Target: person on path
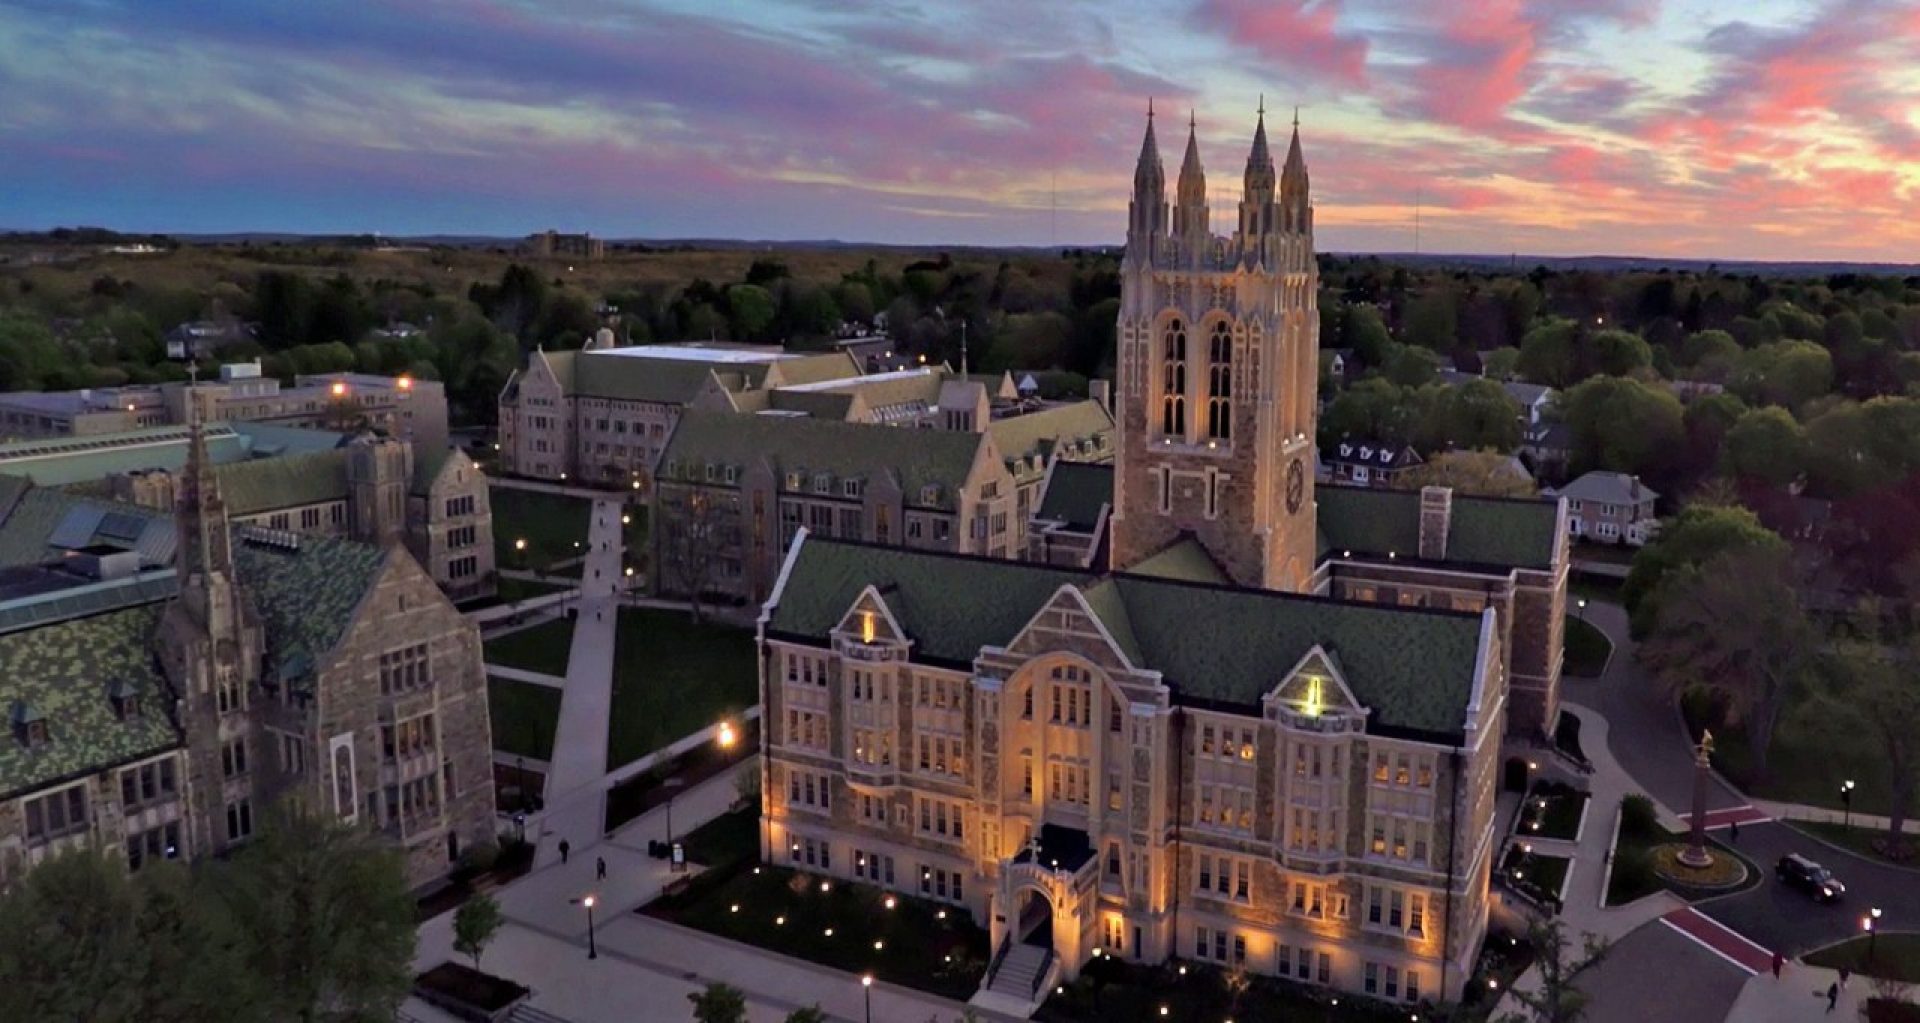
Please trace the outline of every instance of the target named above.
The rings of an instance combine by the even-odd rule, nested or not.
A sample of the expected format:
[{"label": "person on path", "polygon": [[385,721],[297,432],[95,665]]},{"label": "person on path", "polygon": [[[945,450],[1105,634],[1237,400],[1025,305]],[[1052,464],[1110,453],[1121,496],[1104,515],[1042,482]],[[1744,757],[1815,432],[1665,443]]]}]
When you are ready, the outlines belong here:
[{"label": "person on path", "polygon": [[596,857],[596,880],[604,881],[607,876],[607,866],[604,857]]},{"label": "person on path", "polygon": [[1784,957],[1782,953],[1776,950],[1773,954],[1771,963],[1773,976],[1776,980],[1780,979],[1784,963]]},{"label": "person on path", "polygon": [[1836,1005],[1839,992],[1839,984],[1836,982],[1830,984],[1827,994],[1829,1004],[1826,1011],[1829,1013],[1833,1012]]},{"label": "person on path", "polygon": [[564,838],[558,843],[558,849],[564,866],[568,862],[570,851],[570,843]]},{"label": "person on path", "polygon": [[1730,844],[1737,844],[1739,831],[1738,824],[1738,820],[1730,821],[1729,832]]},{"label": "person on path", "polygon": [[1838,983],[1840,988],[1844,990],[1850,977],[1850,968],[1843,966],[1838,969]]}]

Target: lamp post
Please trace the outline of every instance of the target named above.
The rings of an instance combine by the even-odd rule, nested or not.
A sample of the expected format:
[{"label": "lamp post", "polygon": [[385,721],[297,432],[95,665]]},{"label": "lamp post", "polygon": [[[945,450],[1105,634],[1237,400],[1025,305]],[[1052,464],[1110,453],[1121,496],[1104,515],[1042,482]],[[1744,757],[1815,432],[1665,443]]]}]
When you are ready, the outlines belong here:
[{"label": "lamp post", "polygon": [[865,1017],[866,1023],[872,1023],[871,994],[874,978],[870,973],[861,977],[865,1006]]},{"label": "lamp post", "polygon": [[594,895],[588,894],[582,898],[569,901],[584,906],[587,914],[589,946],[588,959],[597,959],[597,947],[593,911],[596,899]]},{"label": "lamp post", "polygon": [[1843,804],[1843,827],[1850,827],[1851,794],[1855,786],[1855,782],[1849,778],[1843,782],[1840,791],[1840,797]]},{"label": "lamp post", "polygon": [[1585,597],[1579,597],[1576,602],[1579,620],[1584,624],[1584,613],[1588,604],[1588,599]]},{"label": "lamp post", "polygon": [[1878,907],[1871,907],[1868,916],[1863,918],[1863,927],[1867,930],[1869,941],[1869,961],[1876,959],[1876,942],[1878,927],[1878,921],[1882,914],[1882,910]]},{"label": "lamp post", "polygon": [[678,777],[673,777],[665,780],[661,786],[667,790],[666,815],[666,840],[668,851],[670,870],[678,870],[679,866],[673,859],[674,834],[672,820],[672,808],[676,791],[684,785],[684,780]]}]

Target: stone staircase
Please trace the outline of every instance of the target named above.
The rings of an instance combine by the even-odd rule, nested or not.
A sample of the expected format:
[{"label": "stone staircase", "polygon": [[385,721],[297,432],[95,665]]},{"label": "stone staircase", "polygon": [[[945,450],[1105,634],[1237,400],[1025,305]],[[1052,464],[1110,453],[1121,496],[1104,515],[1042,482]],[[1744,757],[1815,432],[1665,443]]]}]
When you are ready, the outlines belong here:
[{"label": "stone staircase", "polygon": [[992,971],[986,983],[970,1002],[973,1006],[1018,1019],[1027,1019],[1037,1009],[1059,969],[1059,963],[1048,949],[1020,943],[1013,943]]}]

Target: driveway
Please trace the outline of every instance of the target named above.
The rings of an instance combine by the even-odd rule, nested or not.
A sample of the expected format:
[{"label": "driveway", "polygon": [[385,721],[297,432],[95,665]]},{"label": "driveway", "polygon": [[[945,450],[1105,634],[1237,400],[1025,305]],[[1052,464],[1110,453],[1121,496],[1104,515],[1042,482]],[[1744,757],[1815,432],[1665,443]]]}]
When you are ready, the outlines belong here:
[{"label": "driveway", "polygon": [[[1599,628],[1615,646],[1603,676],[1596,679],[1562,678],[1562,699],[1599,711],[1609,722],[1607,742],[1616,759],[1640,789],[1677,814],[1691,811],[1694,772],[1693,738],[1685,733],[1671,696],[1636,663],[1635,644],[1629,635],[1626,612],[1620,605],[1592,600],[1584,611],[1585,620]],[[1715,778],[1708,787],[1708,810],[1733,808],[1747,803],[1748,799]]]},{"label": "driveway", "polygon": [[1643,925],[1614,942],[1603,962],[1581,977],[1579,987],[1591,996],[1584,1023],[1645,1023],[1649,1021],[1685,1021],[1711,1023],[1724,1020],[1751,974],[1657,919]]},{"label": "driveway", "polygon": [[[1742,826],[1736,847],[1767,872],[1764,881],[1754,889],[1698,904],[1699,910],[1762,945],[1795,956],[1861,934],[1861,918],[1875,905],[1885,911],[1879,926],[1885,930],[1920,930],[1920,872],[1883,865],[1826,845],[1780,822]],[[1848,887],[1840,903],[1818,905],[1801,892],[1778,883],[1770,872],[1780,856],[1795,852],[1824,864]]]}]

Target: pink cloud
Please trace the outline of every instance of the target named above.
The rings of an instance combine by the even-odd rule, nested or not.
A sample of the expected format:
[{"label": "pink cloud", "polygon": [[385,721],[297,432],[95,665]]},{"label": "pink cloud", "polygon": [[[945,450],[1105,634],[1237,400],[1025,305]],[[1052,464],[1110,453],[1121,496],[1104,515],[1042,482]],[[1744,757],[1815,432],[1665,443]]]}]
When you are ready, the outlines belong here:
[{"label": "pink cloud", "polygon": [[1201,0],[1193,15],[1197,23],[1281,66],[1278,70],[1301,67],[1320,77],[1356,86],[1366,82],[1367,39],[1336,30],[1341,10],[1340,0]]}]

